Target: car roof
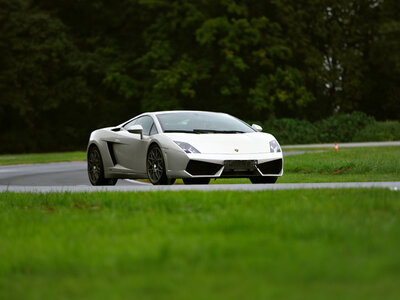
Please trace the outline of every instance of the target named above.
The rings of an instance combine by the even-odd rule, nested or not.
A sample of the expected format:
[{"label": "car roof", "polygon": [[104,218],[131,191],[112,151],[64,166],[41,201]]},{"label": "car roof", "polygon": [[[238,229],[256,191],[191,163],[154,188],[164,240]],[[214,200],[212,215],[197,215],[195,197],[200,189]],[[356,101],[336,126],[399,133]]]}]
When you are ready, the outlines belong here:
[{"label": "car roof", "polygon": [[183,113],[187,112],[192,113],[211,113],[220,114],[224,114],[226,113],[218,112],[207,111],[191,110],[171,110],[167,111],[163,111],[145,112],[143,113],[135,116],[128,120],[118,125],[118,126],[122,126],[125,124],[129,123],[130,121],[135,119],[139,117],[146,116],[155,116],[159,114],[170,113]]},{"label": "car roof", "polygon": [[151,114],[155,115],[167,113],[210,113],[221,114],[225,114],[221,112],[208,111],[192,110],[170,110],[168,111],[159,111],[143,113],[144,114]]},{"label": "car roof", "polygon": [[191,112],[198,112],[215,113],[221,113],[219,112],[208,111],[194,110],[171,110],[167,111],[159,111],[151,112],[155,114],[168,113],[174,113]]}]

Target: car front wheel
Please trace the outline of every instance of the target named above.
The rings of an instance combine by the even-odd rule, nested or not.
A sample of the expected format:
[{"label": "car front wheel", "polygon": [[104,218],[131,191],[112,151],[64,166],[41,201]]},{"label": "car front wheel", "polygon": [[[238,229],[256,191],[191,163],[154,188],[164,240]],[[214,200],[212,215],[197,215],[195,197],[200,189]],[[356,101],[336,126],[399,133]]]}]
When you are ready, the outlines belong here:
[{"label": "car front wheel", "polygon": [[104,168],[102,158],[99,150],[97,146],[92,146],[89,150],[87,158],[88,174],[89,179],[92,185],[96,186],[105,185],[114,185],[116,184],[118,179],[114,178],[105,178],[104,175]]},{"label": "car front wheel", "polygon": [[150,147],[147,155],[147,159],[146,164],[147,174],[150,181],[153,185],[167,185],[172,184],[176,181],[172,178],[168,178],[166,174],[165,165],[162,152],[158,145],[154,145]]}]

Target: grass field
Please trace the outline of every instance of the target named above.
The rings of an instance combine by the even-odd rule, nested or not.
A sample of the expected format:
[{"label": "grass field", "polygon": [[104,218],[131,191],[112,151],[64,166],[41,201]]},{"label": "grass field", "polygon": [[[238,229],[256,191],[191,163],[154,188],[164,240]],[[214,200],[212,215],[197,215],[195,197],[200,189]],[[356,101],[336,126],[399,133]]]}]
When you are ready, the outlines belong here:
[{"label": "grass field", "polygon": [[389,180],[400,180],[400,147],[378,147],[374,148],[361,148],[347,149],[336,152],[333,150],[321,153],[312,153],[296,156],[290,156],[285,159],[285,173],[288,175],[282,178],[282,182],[295,182],[301,179],[304,182],[319,182],[322,177],[324,181],[363,181],[372,180],[376,181]]},{"label": "grass field", "polygon": [[163,192],[141,193],[47,194],[42,195],[5,193],[0,194],[0,299],[364,299],[400,299],[400,192],[380,189],[338,190],[309,190],[249,192]]},{"label": "grass field", "polygon": [[[278,183],[315,182],[337,182],[360,181],[396,181],[400,180],[400,147],[376,147],[374,148],[359,148],[345,149],[338,152],[331,150],[325,152],[315,153],[309,153],[285,157],[284,162],[284,176],[278,179]],[[249,179],[218,179],[210,183],[250,183]]]},{"label": "grass field", "polygon": [[77,151],[75,152],[71,152],[49,153],[27,154],[14,154],[0,155],[0,165],[22,164],[41,163],[55,162],[68,161],[80,161],[86,159],[86,153],[81,151]]}]

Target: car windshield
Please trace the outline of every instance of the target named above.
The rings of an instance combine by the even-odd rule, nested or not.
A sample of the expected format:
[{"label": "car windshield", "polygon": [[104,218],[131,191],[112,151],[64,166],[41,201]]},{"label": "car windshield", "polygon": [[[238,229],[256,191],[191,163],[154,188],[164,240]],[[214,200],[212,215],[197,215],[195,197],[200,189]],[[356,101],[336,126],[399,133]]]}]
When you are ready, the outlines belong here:
[{"label": "car windshield", "polygon": [[173,112],[169,113],[163,113],[156,115],[164,132],[180,132],[195,133],[199,134],[204,133],[247,133],[256,131],[242,121],[236,118],[224,113],[200,112]]}]

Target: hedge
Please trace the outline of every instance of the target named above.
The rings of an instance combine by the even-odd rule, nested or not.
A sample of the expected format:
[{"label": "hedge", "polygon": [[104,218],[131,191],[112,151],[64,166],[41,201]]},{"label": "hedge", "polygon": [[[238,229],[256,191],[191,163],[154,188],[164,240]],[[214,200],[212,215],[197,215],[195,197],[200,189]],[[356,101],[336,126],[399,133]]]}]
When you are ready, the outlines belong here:
[{"label": "hedge", "polygon": [[273,119],[258,123],[262,125],[264,131],[273,134],[279,141],[282,145],[297,144],[324,143],[363,141],[387,141],[400,140],[400,122],[394,121],[378,122],[372,117],[360,112],[354,112],[350,114],[338,114],[316,122],[311,122],[306,120],[290,119]]}]

